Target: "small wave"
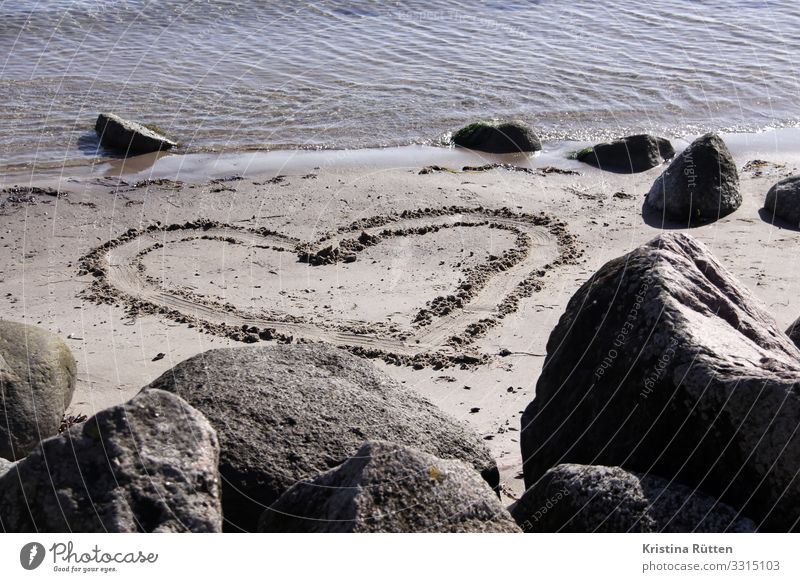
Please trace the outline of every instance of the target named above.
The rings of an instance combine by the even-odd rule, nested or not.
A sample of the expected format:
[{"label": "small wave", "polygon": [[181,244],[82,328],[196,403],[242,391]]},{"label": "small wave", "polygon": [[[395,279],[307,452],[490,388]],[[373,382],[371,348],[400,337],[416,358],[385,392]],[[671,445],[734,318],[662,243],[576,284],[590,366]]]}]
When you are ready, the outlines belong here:
[{"label": "small wave", "polygon": [[524,2],[410,2],[399,8],[367,2],[330,1],[312,7],[229,0],[188,3],[175,0],[111,3],[23,0],[2,6],[0,89],[5,96],[0,118],[2,164],[36,163],[47,158],[88,162],[78,144],[99,111],[108,110],[168,129],[194,151],[236,151],[296,148],[365,148],[437,143],[445,133],[478,118],[522,118],[532,123],[545,139],[602,139],[645,130],[672,136],[710,129],[744,131],[798,124],[796,114],[800,15],[792,0],[764,3],[719,1],[656,0],[643,9],[622,1]]}]

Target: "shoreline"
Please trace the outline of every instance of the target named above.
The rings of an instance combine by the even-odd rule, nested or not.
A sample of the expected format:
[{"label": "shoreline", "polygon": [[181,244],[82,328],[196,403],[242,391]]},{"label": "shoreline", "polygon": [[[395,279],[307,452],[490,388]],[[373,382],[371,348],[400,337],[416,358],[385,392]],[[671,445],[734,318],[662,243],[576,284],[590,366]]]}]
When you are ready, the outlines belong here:
[{"label": "shoreline", "polygon": [[[69,161],[63,165],[53,160],[37,166],[35,162],[27,162],[25,167],[16,165],[0,169],[0,187],[7,187],[14,182],[25,181],[33,185],[56,178],[124,177],[128,179],[170,179],[193,182],[232,176],[253,177],[328,170],[371,170],[376,171],[437,165],[457,170],[464,166],[478,166],[488,164],[507,164],[522,168],[536,169],[551,166],[579,171],[587,165],[570,158],[570,154],[597,143],[583,140],[544,141],[542,151],[531,154],[492,154],[464,149],[456,146],[412,145],[357,149],[275,149],[208,152],[160,152],[123,158],[105,157]],[[747,156],[774,161],[800,163],[800,127],[786,127],[749,133],[719,133],[736,157]],[[688,134],[671,140],[677,152],[681,150],[700,134]]]}]

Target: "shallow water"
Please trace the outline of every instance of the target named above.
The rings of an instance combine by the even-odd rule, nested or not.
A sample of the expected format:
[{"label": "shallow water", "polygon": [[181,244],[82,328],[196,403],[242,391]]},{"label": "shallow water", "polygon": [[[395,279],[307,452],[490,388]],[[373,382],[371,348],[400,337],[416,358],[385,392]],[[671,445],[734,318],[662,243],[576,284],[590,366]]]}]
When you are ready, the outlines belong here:
[{"label": "shallow water", "polygon": [[[543,150],[532,155],[526,154],[493,155],[463,149],[414,144],[405,146],[336,150],[285,149],[266,151],[246,151],[203,153],[183,153],[163,152],[122,159],[102,159],[69,167],[57,166],[46,168],[40,165],[0,173],[0,187],[50,180],[75,180],[119,177],[129,181],[165,178],[195,183],[213,179],[237,177],[273,177],[281,175],[301,175],[343,170],[379,171],[402,169],[417,173],[425,166],[434,165],[453,170],[460,170],[465,166],[478,166],[497,163],[532,169],[552,167],[584,173],[595,173],[600,180],[612,175],[575,160],[572,155],[590,142],[555,140],[543,143]],[[751,160],[765,160],[782,165],[787,164],[794,171],[800,167],[800,128],[792,127],[753,133],[721,133],[739,167]],[[684,149],[697,135],[688,135],[681,138],[673,138],[672,142],[677,151]]]},{"label": "shallow water", "polygon": [[792,2],[658,0],[639,7],[625,1],[502,1],[483,6],[470,0],[397,3],[352,2],[286,3],[239,1],[125,0],[120,2],[0,0],[0,167],[93,159],[98,154],[91,130],[97,111],[108,110],[159,126],[182,141],[188,151],[299,147],[356,148],[435,143],[446,131],[478,117],[521,117],[533,123],[546,139],[596,139],[638,130],[676,136],[708,130],[749,131],[797,124],[800,9]]}]

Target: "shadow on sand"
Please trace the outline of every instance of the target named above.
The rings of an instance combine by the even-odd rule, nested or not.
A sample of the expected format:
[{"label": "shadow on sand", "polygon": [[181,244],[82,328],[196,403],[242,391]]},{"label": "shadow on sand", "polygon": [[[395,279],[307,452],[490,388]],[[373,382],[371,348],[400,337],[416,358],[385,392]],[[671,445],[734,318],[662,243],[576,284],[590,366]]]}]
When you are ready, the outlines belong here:
[{"label": "shadow on sand", "polygon": [[678,222],[668,218],[663,210],[656,209],[648,205],[646,199],[642,206],[641,214],[643,219],[646,224],[654,228],[665,230],[681,230],[695,228],[704,225],[700,224],[691,224],[688,222]]},{"label": "shadow on sand", "polygon": [[[645,202],[642,207],[642,217],[645,223],[654,228],[665,230],[683,230],[697,228],[709,224],[713,221],[692,224],[677,222],[666,217],[664,211],[652,208]],[[773,211],[764,208],[760,208],[758,212],[761,220],[775,227],[796,232],[800,232],[800,224],[794,224],[774,215]]]},{"label": "shadow on sand", "polygon": [[779,217],[775,216],[774,212],[765,208],[762,208],[758,210],[760,218],[765,222],[773,226],[783,229],[800,232],[800,224],[794,224]]}]

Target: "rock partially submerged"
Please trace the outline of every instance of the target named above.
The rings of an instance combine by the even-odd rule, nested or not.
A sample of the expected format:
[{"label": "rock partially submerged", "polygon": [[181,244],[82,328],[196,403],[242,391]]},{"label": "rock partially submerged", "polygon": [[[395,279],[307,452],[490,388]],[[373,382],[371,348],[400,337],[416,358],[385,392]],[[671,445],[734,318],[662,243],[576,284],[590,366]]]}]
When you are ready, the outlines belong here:
[{"label": "rock partially submerged", "polygon": [[796,228],[800,228],[800,175],[788,177],[778,182],[770,188],[766,196],[765,207],[773,216],[786,221]]},{"label": "rock partially submerged", "polygon": [[620,533],[631,532],[648,533],[652,532],[675,533],[755,532],[755,524],[732,508],[699,491],[650,475],[637,474],[615,467],[562,464],[547,471],[544,476],[521,497],[510,511],[524,532],[591,532]]},{"label": "rock partially submerged", "polygon": [[95,130],[102,145],[110,149],[117,150],[126,154],[139,154],[171,149],[178,144],[160,133],[141,124],[124,119],[114,114],[108,113],[100,113],[96,121]]},{"label": "rock partially submerged", "polygon": [[480,121],[468,125],[453,133],[452,140],[454,144],[469,149],[498,154],[528,152],[538,151],[542,149],[541,143],[534,131],[527,123],[520,121],[497,122],[493,121]]},{"label": "rock partially submerged", "polygon": [[742,204],[737,168],[729,151],[723,140],[716,133],[709,133],[697,139],[675,158],[664,173],[656,179],[647,196],[645,205],[648,210],[661,211],[667,219],[690,225],[712,222],[735,211]]},{"label": "rock partially submerged", "polygon": [[488,450],[478,436],[413,391],[405,388],[377,369],[373,364],[334,347],[310,345],[260,346],[211,350],[182,362],[153,382],[150,386],[177,393],[205,414],[217,430],[221,446],[220,472],[223,478],[223,502],[227,529],[255,529],[259,515],[294,483],[339,465],[356,452],[364,441],[373,439],[400,442],[441,458],[463,460],[480,472],[493,488],[499,485],[499,472]]},{"label": "rock partially submerged", "polygon": [[666,160],[672,159],[676,153],[668,139],[643,134],[624,137],[611,142],[598,144],[580,151],[576,154],[576,158],[580,161],[604,170],[622,173],[636,173],[645,171],[660,165]]},{"label": "rock partially submerged", "polygon": [[75,426],[61,435],[45,440],[25,458],[0,477],[0,529],[9,532],[221,532],[220,484],[217,468],[219,450],[215,433],[206,419],[183,400],[163,391],[147,390],[127,403],[102,411],[82,425]]},{"label": "rock partially submerged", "polygon": [[665,234],[622,257],[608,262],[574,294],[547,344],[547,356],[534,400],[523,413],[521,441],[526,486],[530,487],[550,468],[561,463],[602,464],[658,475],[705,491],[754,519],[760,530],[785,531],[795,529],[800,515],[800,392],[800,352],[756,299],[699,242],[682,234]]},{"label": "rock partially submerged", "polygon": [[0,321],[0,396],[2,400],[2,413],[0,417],[0,457],[12,460],[22,458],[41,440],[57,434],[64,414],[71,401],[75,386],[76,366],[75,360],[66,344],[57,336],[38,327],[10,321]]},{"label": "rock partially submerged", "polygon": [[340,466],[306,481],[298,482],[286,491],[262,516],[259,523],[259,532],[301,532],[310,533],[333,532],[519,532],[518,528],[493,491],[474,469],[460,461],[446,460],[394,443],[372,441],[364,444],[357,453]]}]

